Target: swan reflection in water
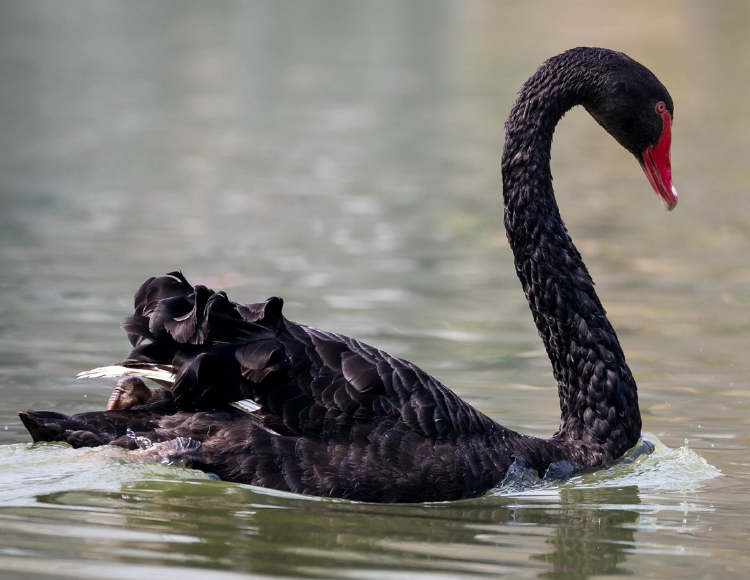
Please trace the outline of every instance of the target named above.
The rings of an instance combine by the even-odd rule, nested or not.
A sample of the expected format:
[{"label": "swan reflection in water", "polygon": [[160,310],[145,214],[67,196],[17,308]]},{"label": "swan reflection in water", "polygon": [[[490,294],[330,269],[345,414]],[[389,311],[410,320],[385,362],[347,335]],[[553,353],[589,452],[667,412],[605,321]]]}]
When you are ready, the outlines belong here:
[{"label": "swan reflection in water", "polygon": [[[126,538],[103,543],[100,537],[91,538],[89,550],[114,562],[171,564],[177,561],[189,567],[260,574],[294,575],[302,572],[316,578],[376,571],[382,578],[411,568],[449,575],[462,573],[475,577],[500,577],[509,569],[527,569],[544,578],[577,579],[616,571],[634,549],[640,502],[638,486],[579,489],[568,487],[450,503],[388,506],[303,498],[224,483],[140,481],[123,486],[122,492],[97,495],[92,502],[100,509],[106,506],[106,521],[120,520],[129,533]],[[48,495],[43,501],[54,504],[80,502],[80,493]]]}]

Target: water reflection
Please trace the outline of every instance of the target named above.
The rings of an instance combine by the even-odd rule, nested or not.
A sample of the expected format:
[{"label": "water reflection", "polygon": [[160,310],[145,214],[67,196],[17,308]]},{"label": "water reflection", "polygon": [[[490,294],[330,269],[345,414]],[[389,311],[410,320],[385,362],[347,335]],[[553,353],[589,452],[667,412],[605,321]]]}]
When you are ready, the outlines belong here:
[{"label": "water reflection", "polygon": [[[640,515],[638,511],[627,507],[641,504],[637,486],[629,486],[616,491],[591,489],[581,490],[564,490],[561,494],[561,511],[564,517],[560,517],[554,537],[546,541],[553,548],[550,553],[531,556],[552,565],[550,570],[539,577],[560,580],[572,580],[615,571],[618,566],[635,547],[634,535]],[[617,507],[604,507],[611,502],[617,502]]]},{"label": "water reflection", "polygon": [[[342,576],[355,577],[367,571],[429,570],[436,574],[464,574],[468,577],[494,577],[512,568],[532,570],[543,578],[570,579],[615,572],[634,546],[634,533],[638,528],[640,500],[637,487],[594,489],[562,489],[526,494],[426,506],[384,506],[315,499],[272,493],[230,483],[141,481],[125,485],[121,492],[86,495],[73,492],[54,493],[39,498],[39,504],[54,507],[80,506],[82,500],[89,508],[82,514],[57,512],[61,526],[77,521],[85,528],[77,533],[76,541],[85,543],[88,556],[132,565],[177,562],[189,567],[271,574],[302,574],[320,577]],[[54,521],[48,509],[38,513],[46,521]],[[98,533],[102,526],[124,531]]]}]

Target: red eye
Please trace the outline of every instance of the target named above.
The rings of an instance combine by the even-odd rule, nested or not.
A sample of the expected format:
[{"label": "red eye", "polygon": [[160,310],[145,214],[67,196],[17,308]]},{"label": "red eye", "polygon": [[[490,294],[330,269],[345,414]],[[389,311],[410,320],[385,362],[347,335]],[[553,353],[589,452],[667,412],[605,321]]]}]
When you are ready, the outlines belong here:
[{"label": "red eye", "polygon": [[660,114],[664,113],[666,110],[666,106],[664,102],[658,102],[655,108],[657,113]]}]

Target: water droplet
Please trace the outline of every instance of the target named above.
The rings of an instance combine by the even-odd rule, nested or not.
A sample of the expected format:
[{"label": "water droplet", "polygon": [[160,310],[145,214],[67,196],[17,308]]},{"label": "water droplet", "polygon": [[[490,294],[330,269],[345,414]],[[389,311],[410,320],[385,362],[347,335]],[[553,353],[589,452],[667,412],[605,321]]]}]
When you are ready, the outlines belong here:
[{"label": "water droplet", "polygon": [[153,444],[149,438],[141,436],[137,436],[133,430],[129,426],[126,430],[126,436],[129,438],[134,440],[139,449],[146,449],[150,448]]}]

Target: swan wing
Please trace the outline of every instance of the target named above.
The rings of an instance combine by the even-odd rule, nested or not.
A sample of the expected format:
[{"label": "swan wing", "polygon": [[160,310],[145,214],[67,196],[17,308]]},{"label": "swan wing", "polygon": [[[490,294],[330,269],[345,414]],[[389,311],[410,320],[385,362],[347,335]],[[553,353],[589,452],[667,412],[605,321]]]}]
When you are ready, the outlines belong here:
[{"label": "swan wing", "polygon": [[177,272],[167,276],[148,280],[136,294],[135,313],[123,325],[135,347],[128,358],[118,365],[89,371],[83,376],[122,376],[126,372],[168,382],[178,408],[185,410],[204,410],[230,405],[266,419],[269,423],[282,424],[287,432],[299,435],[346,439],[351,430],[362,424],[385,418],[404,424],[427,437],[441,437],[486,432],[493,422],[417,366],[349,337],[294,323],[283,316],[281,298],[272,298],[259,304],[241,304],[230,301],[223,292],[215,292],[203,286],[192,286]]}]

